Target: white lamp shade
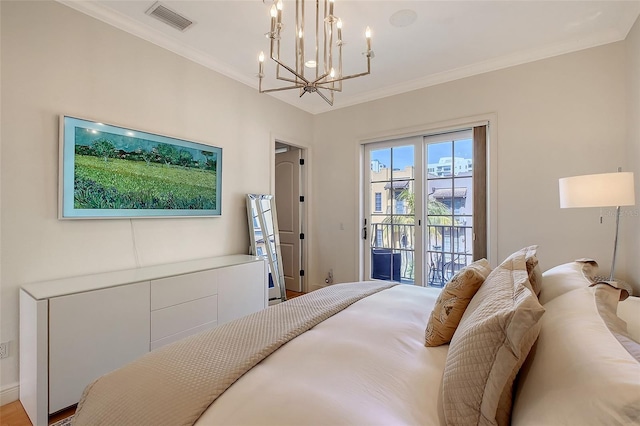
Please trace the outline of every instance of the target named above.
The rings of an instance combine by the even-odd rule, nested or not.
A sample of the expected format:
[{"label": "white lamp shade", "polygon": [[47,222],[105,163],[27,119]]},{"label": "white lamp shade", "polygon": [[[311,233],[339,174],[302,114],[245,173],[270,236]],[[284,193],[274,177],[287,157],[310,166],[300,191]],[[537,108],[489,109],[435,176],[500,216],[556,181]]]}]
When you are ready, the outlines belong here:
[{"label": "white lamp shade", "polygon": [[627,206],[635,204],[634,180],[634,176],[632,172],[618,172],[614,173],[597,174],[569,177],[559,179],[560,203],[560,208],[587,207],[596,207]]}]

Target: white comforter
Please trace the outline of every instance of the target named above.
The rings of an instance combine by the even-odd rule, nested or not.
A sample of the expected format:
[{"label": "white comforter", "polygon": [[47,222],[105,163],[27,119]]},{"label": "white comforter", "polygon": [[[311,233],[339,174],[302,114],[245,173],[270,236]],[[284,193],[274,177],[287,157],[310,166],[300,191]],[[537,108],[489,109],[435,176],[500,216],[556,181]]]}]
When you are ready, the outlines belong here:
[{"label": "white comforter", "polygon": [[437,401],[448,345],[428,349],[424,347],[424,329],[440,290],[404,285],[399,285],[359,301],[283,346],[238,380],[206,410],[195,425],[337,425],[341,424],[364,425],[438,425]]}]

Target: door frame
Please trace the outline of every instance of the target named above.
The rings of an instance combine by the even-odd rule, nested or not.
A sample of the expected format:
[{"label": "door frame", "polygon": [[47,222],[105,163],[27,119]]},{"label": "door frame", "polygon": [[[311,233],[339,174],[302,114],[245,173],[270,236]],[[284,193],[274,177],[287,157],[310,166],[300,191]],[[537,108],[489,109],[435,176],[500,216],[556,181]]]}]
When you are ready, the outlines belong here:
[{"label": "door frame", "polygon": [[300,171],[300,187],[301,193],[305,198],[300,210],[300,228],[305,237],[301,244],[301,249],[302,255],[300,261],[300,268],[305,271],[305,275],[301,277],[301,287],[303,292],[306,293],[310,291],[310,286],[309,281],[311,265],[309,264],[311,243],[313,237],[309,231],[311,228],[311,215],[313,198],[311,195],[311,171],[312,163],[311,159],[312,155],[309,145],[293,138],[275,133],[270,133],[270,140],[269,170],[270,176],[270,193],[275,195],[275,165],[276,155],[275,151],[277,142],[297,148],[301,151],[301,156],[304,160],[304,165]]},{"label": "door frame", "polygon": [[303,203],[299,199],[302,195],[300,177],[303,165],[299,164],[302,157],[302,152],[299,148],[288,145],[277,144],[283,149],[276,150],[276,183],[275,194],[278,205],[278,222],[280,249],[282,257],[283,275],[286,289],[295,292],[301,292],[303,277],[299,272],[302,268],[301,262],[304,240],[300,238],[301,228],[300,217],[302,213]]},{"label": "door frame", "polygon": [[[363,240],[360,231],[363,227],[363,219],[366,213],[365,196],[368,187],[368,183],[365,178],[365,173],[370,167],[365,158],[365,145],[377,142],[381,142],[431,134],[444,133],[458,130],[464,127],[473,127],[487,124],[487,248],[487,259],[491,265],[495,267],[498,257],[498,120],[496,112],[477,115],[430,123],[399,129],[378,132],[359,139],[355,146],[358,175],[355,185],[358,196],[358,207],[355,213],[355,229],[359,230],[355,243],[358,260],[355,265],[355,276],[361,281],[366,275],[365,256],[369,255],[367,241]],[[416,161],[424,161],[424,159],[416,159]]]}]

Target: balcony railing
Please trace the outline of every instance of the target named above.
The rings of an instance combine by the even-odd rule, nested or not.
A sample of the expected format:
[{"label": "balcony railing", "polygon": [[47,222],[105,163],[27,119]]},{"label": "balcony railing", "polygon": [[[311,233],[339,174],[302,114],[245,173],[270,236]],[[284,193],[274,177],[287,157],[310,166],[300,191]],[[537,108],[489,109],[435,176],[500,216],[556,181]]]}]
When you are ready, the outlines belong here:
[{"label": "balcony railing", "polygon": [[[371,277],[375,279],[380,279],[415,284],[415,224],[402,224],[374,223],[372,227]],[[430,286],[441,287],[457,272],[472,261],[472,255],[471,246],[467,247],[467,242],[471,241],[472,227],[465,225],[439,225],[428,224],[427,228],[425,257],[426,269],[426,284]]]}]

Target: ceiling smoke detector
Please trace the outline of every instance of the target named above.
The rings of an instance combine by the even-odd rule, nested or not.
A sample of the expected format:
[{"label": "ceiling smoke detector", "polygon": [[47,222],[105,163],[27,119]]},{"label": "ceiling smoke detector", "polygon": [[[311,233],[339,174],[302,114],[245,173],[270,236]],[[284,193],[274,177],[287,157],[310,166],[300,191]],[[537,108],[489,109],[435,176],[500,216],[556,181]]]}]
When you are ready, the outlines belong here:
[{"label": "ceiling smoke detector", "polygon": [[145,13],[150,16],[151,16],[180,31],[184,32],[188,28],[192,26],[195,22],[187,18],[172,10],[160,2],[155,2]]},{"label": "ceiling smoke detector", "polygon": [[417,18],[417,14],[414,10],[408,9],[404,9],[396,12],[390,17],[389,21],[393,27],[406,27],[411,25],[415,22]]}]

